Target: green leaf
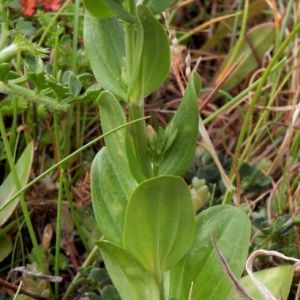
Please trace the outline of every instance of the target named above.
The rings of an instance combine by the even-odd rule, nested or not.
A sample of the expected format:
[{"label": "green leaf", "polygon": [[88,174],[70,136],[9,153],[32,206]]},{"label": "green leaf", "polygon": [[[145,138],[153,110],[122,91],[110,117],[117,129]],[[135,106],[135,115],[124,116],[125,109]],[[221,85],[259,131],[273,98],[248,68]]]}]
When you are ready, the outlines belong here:
[{"label": "green leaf", "polygon": [[86,12],[84,22],[84,41],[89,61],[93,72],[97,80],[103,88],[108,90],[117,96],[125,100],[126,99],[127,87],[122,79],[123,63],[125,52],[124,33],[116,17],[107,18],[102,20],[92,16]]},{"label": "green leaf", "polygon": [[112,11],[121,19],[125,21],[130,23],[134,23],[136,22],[136,18],[125,9],[121,3],[123,1],[109,0],[103,0],[106,4],[106,5],[110,7],[111,11]]},{"label": "green leaf", "polygon": [[121,248],[111,243],[104,241],[100,241],[96,243],[100,250],[106,267],[114,285],[117,289],[120,295],[123,300],[160,299],[159,294],[159,288],[155,280],[154,276],[150,273],[138,262],[129,254]]},{"label": "green leaf", "polygon": [[98,18],[105,18],[113,16],[114,14],[113,12],[108,5],[107,5],[105,0],[96,0],[98,1],[92,0],[83,0],[84,5],[87,10],[88,10],[90,14]]},{"label": "green leaf", "polygon": [[9,76],[8,76],[11,69],[11,67],[9,63],[0,63],[0,81],[6,82],[7,81]]},{"label": "green leaf", "polygon": [[[273,294],[276,299],[286,300],[288,297],[292,281],[294,270],[293,266],[289,265],[284,265],[286,266],[282,266],[271,268],[256,272],[253,275]],[[252,281],[249,276],[245,276],[240,280],[240,284],[251,298],[257,300],[264,300],[265,298],[257,288]],[[226,299],[231,300],[243,300],[234,290],[231,295]]]},{"label": "green leaf", "polygon": [[135,52],[134,73],[129,84],[128,97],[131,102],[136,102],[140,101],[140,98],[148,95],[159,87],[167,77],[170,67],[170,52],[168,38],[161,24],[156,19],[146,6],[137,6],[137,12],[139,23],[137,27]]},{"label": "green leaf", "polygon": [[126,173],[115,164],[109,154],[106,147],[103,147],[94,158],[91,169],[91,188],[93,208],[97,222],[101,232],[106,239],[121,246],[123,242],[123,233],[125,214],[128,200],[136,186],[136,182],[133,179],[130,173]]},{"label": "green leaf", "polygon": [[166,136],[172,136],[173,132],[177,132],[175,139],[165,154],[163,159],[158,169],[158,174],[163,175],[161,174],[177,175],[181,176],[185,173],[192,163],[195,155],[196,143],[197,143],[198,129],[199,115],[197,101],[201,86],[201,80],[198,74],[194,72],[189,82],[184,96],[182,102],[173,118],[166,129]]},{"label": "green leaf", "polygon": [[0,251],[0,262],[2,262],[11,252],[13,247],[11,238],[9,236],[5,235],[1,235],[0,238],[0,246],[1,244]]},{"label": "green leaf", "polygon": [[167,176],[160,176],[145,181],[137,187],[129,201],[126,213],[124,236],[124,246],[125,250],[132,254],[146,269],[156,275],[159,282],[163,272],[175,265],[183,256],[188,251],[194,236],[194,217],[190,191],[183,179],[179,177]]},{"label": "green leaf", "polygon": [[236,62],[243,56],[241,63],[237,67],[230,75],[226,81],[222,84],[221,88],[226,91],[230,90],[237,85],[244,79],[252,72],[259,67],[259,61],[262,61],[267,51],[274,45],[275,35],[275,25],[272,23],[264,23],[254,27],[249,31],[244,39],[241,44],[237,43],[236,46],[231,49],[221,67],[214,80],[215,83],[222,79],[224,75],[232,66]]},{"label": "green leaf", "polygon": [[217,252],[212,243],[212,235],[214,235],[218,247],[220,251],[225,258],[233,273],[237,277],[241,276],[247,256],[251,225],[247,216],[239,209],[235,207],[227,205],[220,205],[208,209],[204,211],[196,217],[196,232],[195,239],[189,251],[181,261],[171,270],[170,281],[170,296],[180,299],[189,299],[189,294],[193,300],[204,300],[226,299],[230,292],[232,287],[227,275],[224,270]]},{"label": "green leaf", "polygon": [[[20,200],[20,196],[15,199],[8,205],[4,209],[3,207],[11,198],[16,192],[18,192],[13,175],[10,173],[3,182],[0,187],[0,226],[2,226],[9,218],[12,214],[18,204]],[[33,142],[30,142],[25,149],[15,165],[15,168],[19,177],[20,188],[23,188],[27,183],[29,176],[31,168],[33,157],[34,148]]]},{"label": "green leaf", "polygon": [[[130,177],[131,182],[135,182],[134,177],[132,174],[132,169],[129,165],[128,161],[127,144],[128,132],[128,128],[123,128],[109,135],[104,138],[107,149],[109,153],[110,158],[116,169],[120,170],[120,179],[123,178],[128,181]],[[100,94],[98,101],[100,108],[100,112],[101,126],[104,134],[106,133],[114,128],[120,127],[126,123],[126,118],[122,107],[118,100],[114,96],[108,92],[105,91]]]},{"label": "green leaf", "polygon": [[135,17],[126,10],[123,7],[120,2],[121,1],[111,0],[83,0],[84,4],[86,8],[89,12],[92,15],[98,18],[106,18],[111,17],[115,15],[127,22],[134,23],[135,21]]},{"label": "green leaf", "polygon": [[[108,92],[105,91],[100,94],[98,101],[100,108],[100,114],[101,126],[104,134],[113,129],[121,126],[126,123],[126,118],[122,107],[118,100],[114,96]],[[123,128],[109,135],[104,138],[110,156],[115,164],[122,172],[127,174],[130,173],[126,154],[126,135],[127,129]]]},{"label": "green leaf", "polygon": [[166,9],[170,6],[178,2],[178,0],[146,0],[142,3],[144,4],[155,14],[159,13]]},{"label": "green leaf", "polygon": [[70,94],[75,97],[79,96],[82,86],[80,81],[78,77],[71,71],[66,71],[65,73],[64,71],[62,78],[62,82],[63,84],[68,86]]}]

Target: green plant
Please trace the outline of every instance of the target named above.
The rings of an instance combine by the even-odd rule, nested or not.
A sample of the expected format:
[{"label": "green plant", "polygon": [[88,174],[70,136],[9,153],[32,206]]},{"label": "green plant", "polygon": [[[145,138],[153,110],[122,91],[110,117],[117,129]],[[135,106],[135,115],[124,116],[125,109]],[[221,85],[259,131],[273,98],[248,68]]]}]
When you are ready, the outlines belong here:
[{"label": "green plant", "polygon": [[[105,137],[105,145],[95,157],[92,166],[92,199],[95,216],[104,238],[97,243],[109,274],[122,299],[216,299],[229,299],[231,293],[243,290],[234,287],[235,279],[241,276],[247,255],[250,235],[250,223],[244,212],[232,206],[222,205],[207,209],[195,217],[190,189],[181,177],[191,165],[195,153],[198,130],[198,107],[196,102],[201,86],[200,77],[194,73],[190,78],[182,102],[173,118],[165,130],[160,128],[156,133],[151,127],[146,130],[145,120]],[[96,1],[84,0],[87,9],[84,26],[84,39],[87,53],[95,76],[105,91],[100,94],[98,100],[102,130],[106,132],[125,123],[127,119],[121,104],[126,102],[128,109],[128,120],[131,121],[144,116],[144,98],[160,86],[166,78],[169,70],[170,56],[167,36],[163,28],[154,15],[166,8],[175,1]],[[206,190],[204,197],[209,196]]]},{"label": "green plant", "polygon": [[[167,36],[156,15],[177,0],[85,0],[85,5],[91,14],[85,17],[85,48],[81,47],[82,9],[80,0],[66,1],[59,12],[49,14],[38,10],[36,16],[21,18],[17,0],[0,0],[1,33],[0,38],[0,111],[3,115],[0,150],[3,183],[0,187],[0,221],[0,245],[1,275],[18,265],[40,264],[31,271],[64,277],[63,283],[48,284],[41,278],[23,274],[25,290],[50,292],[49,296],[56,300],[67,287],[63,299],[68,299],[75,289],[91,299],[189,299],[287,299],[293,271],[291,266],[269,269],[257,274],[257,278],[272,292],[273,296],[254,285],[251,275],[240,280],[248,250],[251,217],[253,223],[250,250],[264,247],[279,250],[294,256],[299,252],[295,238],[299,224],[296,201],[298,190],[299,134],[293,133],[297,128],[297,106],[281,107],[283,98],[296,100],[298,92],[291,87],[297,77],[297,50],[293,40],[298,30],[296,9],[292,15],[293,0],[286,1],[278,11],[263,0],[247,1],[184,1],[170,9],[165,15],[168,26],[176,26],[177,41],[189,40],[192,62],[202,54],[192,46],[194,41],[209,55],[225,57],[224,63],[211,79],[202,60],[198,67],[207,88],[202,88],[199,75],[192,73],[180,106],[167,128],[146,126],[144,112],[152,103],[167,109],[172,96],[168,91],[169,85],[174,86],[174,81],[169,81],[162,99],[151,94],[144,105],[144,98],[162,84],[169,72],[170,56]],[[105,136],[105,145],[95,158],[92,169],[92,188],[94,210],[103,238],[92,248],[101,234],[95,227],[95,219],[89,207],[89,176],[85,176],[83,193],[73,190],[88,170],[98,141]],[[190,187],[182,178],[193,161],[199,125],[200,145],[206,149],[191,170]],[[50,180],[52,190],[43,195],[43,208],[50,203],[51,209],[36,208],[36,190]],[[68,267],[77,270],[76,250],[83,256],[89,253],[79,272],[72,279]],[[98,135],[98,116],[95,110],[96,98],[100,108],[103,137]],[[53,234],[40,238],[45,222],[52,223]],[[267,136],[272,144],[266,161],[261,150],[265,148]],[[232,202],[234,193],[234,205],[247,209],[247,215],[233,206],[215,204]],[[87,67],[87,55],[98,83],[92,86],[93,77]],[[270,260],[256,260],[254,268],[261,269],[260,262],[270,267]],[[197,100],[200,91],[200,114],[207,117],[199,123]],[[14,299],[21,299],[24,290],[20,284]],[[31,163],[32,139],[36,141],[34,148],[35,160]],[[68,257],[70,245],[75,247],[75,257]],[[198,34],[204,37],[204,45],[199,45]],[[289,109],[296,111],[290,123]],[[42,213],[42,222],[36,217],[37,211]],[[21,203],[22,213],[15,208],[17,203]],[[48,179],[35,186],[46,174]],[[292,61],[296,65],[292,68],[286,64]],[[39,255],[40,244],[45,257]],[[266,56],[265,51],[270,48],[274,49]],[[103,257],[106,269],[99,262]],[[23,234],[28,229],[29,239]],[[32,180],[27,184],[29,172]],[[209,27],[209,34],[202,30]],[[292,33],[284,40],[287,32]]]}]

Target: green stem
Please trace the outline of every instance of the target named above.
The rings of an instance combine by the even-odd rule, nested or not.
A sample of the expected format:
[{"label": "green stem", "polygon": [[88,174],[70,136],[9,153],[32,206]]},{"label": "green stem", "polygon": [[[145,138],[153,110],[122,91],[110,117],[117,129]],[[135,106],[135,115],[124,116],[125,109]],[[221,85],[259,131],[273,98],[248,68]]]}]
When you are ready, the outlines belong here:
[{"label": "green stem", "polygon": [[24,99],[25,98],[30,101],[34,103],[40,104],[41,103],[51,110],[57,110],[66,111],[69,106],[68,104],[58,102],[54,99],[48,96],[35,94],[37,93],[36,92],[28,88],[23,87],[13,83],[5,84],[4,83],[0,81],[0,93],[6,94],[9,95],[19,96]]},{"label": "green stem", "polygon": [[[70,297],[74,289],[75,288],[79,278],[80,278],[81,274],[78,272],[74,278],[71,283],[68,287],[66,292],[63,297],[62,300],[66,300],[71,298]],[[85,268],[92,264],[98,252],[99,251],[97,246],[95,246],[90,253],[82,265],[81,268]]]},{"label": "green stem", "polygon": [[42,45],[44,41],[49,34],[49,33],[52,29],[52,28],[55,24],[58,18],[62,13],[65,8],[72,2],[72,0],[68,0],[64,2],[64,3],[59,10],[50,21],[48,24],[48,25],[44,31],[43,34],[38,43],[38,45]]},{"label": "green stem", "polygon": [[0,63],[7,62],[12,58],[16,56],[21,50],[21,48],[17,43],[13,43],[8,46],[4,48],[0,51]]},{"label": "green stem", "polygon": [[71,62],[72,69],[76,74],[77,72],[77,59],[78,45],[79,27],[79,19],[80,11],[79,13],[80,5],[81,0],[76,0],[75,3],[75,10],[74,15],[73,26],[74,30],[73,31],[72,50],[72,55],[73,53],[72,60],[72,64]]},{"label": "green stem", "polygon": [[[56,230],[55,251],[55,255],[54,272],[55,276],[59,276],[60,266],[60,253],[61,233],[62,215],[63,195],[63,182],[65,174],[63,169],[61,169],[60,177],[59,182],[59,189],[58,198],[57,211]],[[59,283],[55,283],[54,291],[55,299],[58,299],[59,293]]]},{"label": "green stem", "polygon": [[[58,196],[58,200],[56,218],[56,234],[55,247],[54,270],[55,276],[59,276],[60,266],[60,251],[62,223],[62,216],[63,194],[63,184],[65,176],[65,164],[62,164],[60,170],[59,187]],[[60,117],[56,111],[53,116],[54,118],[54,132],[56,147],[57,148],[58,160],[61,160],[63,156],[63,148],[61,134],[61,129],[59,121],[60,121]],[[58,299],[59,291],[59,285],[57,282],[54,287],[54,291],[55,299]]]},{"label": "green stem", "polygon": [[2,49],[7,45],[9,36],[8,16],[8,11],[4,6],[3,1],[1,1],[0,4],[0,12],[2,12],[1,16],[2,18],[1,27],[0,44],[0,49]]},{"label": "green stem", "polygon": [[[145,121],[132,124],[131,128],[132,134],[132,139],[137,159],[142,170],[144,175],[148,178],[153,176],[152,170],[147,147],[148,141],[147,142],[146,130]],[[129,104],[129,120],[132,121],[144,117],[144,109],[143,105]]]},{"label": "green stem", "polygon": [[159,283],[160,300],[164,300],[166,299],[165,297],[164,286],[164,282],[162,279]]}]

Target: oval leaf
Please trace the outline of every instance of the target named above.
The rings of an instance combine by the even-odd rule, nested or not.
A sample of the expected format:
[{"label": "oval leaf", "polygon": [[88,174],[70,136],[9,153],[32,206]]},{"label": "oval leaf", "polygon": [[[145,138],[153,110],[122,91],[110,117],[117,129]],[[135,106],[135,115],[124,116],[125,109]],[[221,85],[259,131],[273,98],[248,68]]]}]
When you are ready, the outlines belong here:
[{"label": "oval leaf", "polygon": [[251,225],[249,220],[243,211],[235,207],[227,205],[221,205],[207,209],[196,217],[196,232],[195,239],[189,251],[181,262],[176,265],[171,271],[170,282],[170,296],[180,299],[189,299],[189,294],[192,300],[204,300],[226,299],[230,293],[232,286],[227,274],[225,272],[217,252],[212,243],[212,235],[214,236],[219,250],[225,258],[231,270],[235,276],[239,278],[243,271],[247,256]]},{"label": "oval leaf", "polygon": [[[123,125],[126,123],[126,118],[122,107],[117,99],[113,95],[105,91],[100,94],[98,101],[100,108],[100,112],[101,126],[104,134],[113,129]],[[108,135],[104,138],[106,146],[113,163],[124,173],[129,173],[129,168],[127,160],[126,151],[126,128],[124,128],[112,133]]]},{"label": "oval leaf", "polygon": [[[294,272],[293,266],[289,265],[284,265],[286,266],[281,266],[267,269],[260,271],[254,273],[254,276],[273,294],[276,299],[286,300],[288,297],[291,285]],[[257,300],[265,300],[265,298],[253,283],[249,276],[245,276],[240,280],[240,284],[251,298]],[[228,300],[242,300],[242,298],[234,292],[228,297]]]},{"label": "oval leaf", "polygon": [[127,22],[131,23],[135,23],[136,19],[135,17],[126,10],[124,8],[120,1],[112,0],[101,0],[104,1],[109,8],[121,19]]},{"label": "oval leaf", "polygon": [[179,1],[177,0],[146,0],[143,2],[154,14],[159,13],[166,9],[170,6],[173,5]]},{"label": "oval leaf", "polygon": [[[12,214],[18,204],[20,200],[20,197],[18,197],[8,204],[10,205],[6,205],[7,201],[9,201],[12,196],[17,192],[16,184],[13,177],[11,172],[3,182],[0,187],[0,227],[4,224]],[[18,160],[15,166],[19,179],[20,188],[23,188],[27,183],[29,176],[31,168],[33,157],[34,149],[34,145],[31,141],[27,146]]]},{"label": "oval leaf", "polygon": [[168,38],[161,24],[156,19],[146,6],[137,6],[137,14],[140,22],[137,27],[137,31],[136,35],[137,37],[135,53],[136,53],[134,64],[134,73],[130,81],[128,97],[131,102],[136,102],[140,101],[140,98],[148,95],[159,87],[167,77],[170,67],[170,52]]},{"label": "oval leaf", "polygon": [[119,169],[113,162],[107,151],[106,147],[103,147],[97,154],[93,161],[91,169],[91,187],[93,210],[100,230],[106,239],[121,246],[122,244],[125,213],[128,200],[136,186],[135,182],[132,178],[131,174]]},{"label": "oval leaf", "polygon": [[108,90],[119,97],[125,100],[126,99],[127,87],[122,80],[123,60],[125,54],[124,33],[116,17],[107,18],[102,20],[92,16],[86,12],[84,22],[84,41],[88,58],[90,62],[92,70],[97,80],[103,88]]},{"label": "oval leaf", "polygon": [[84,5],[85,7],[89,12],[92,15],[99,18],[105,18],[110,17],[114,15],[113,11],[107,5],[105,0],[96,0],[98,1],[92,0],[83,0]]},{"label": "oval leaf", "polygon": [[158,174],[162,175],[165,174],[182,176],[192,164],[195,154],[198,132],[199,115],[197,101],[201,86],[201,80],[198,74],[194,72],[189,82],[184,96],[182,102],[173,118],[166,129],[166,138],[173,136],[174,131],[177,132],[174,140],[164,155],[164,157],[158,169]]},{"label": "oval leaf", "polygon": [[145,270],[145,268],[130,255],[121,248],[115,245],[105,241],[99,241],[96,243],[100,250],[106,267],[114,285],[118,291],[123,300],[159,299],[159,288],[153,275]]},{"label": "oval leaf", "polygon": [[194,217],[190,191],[183,179],[179,177],[161,176],[147,180],[140,184],[134,192],[128,204],[126,214],[124,236],[124,248],[130,253],[149,271],[156,275],[158,281],[161,280],[162,273],[178,262],[188,250],[194,237]]}]

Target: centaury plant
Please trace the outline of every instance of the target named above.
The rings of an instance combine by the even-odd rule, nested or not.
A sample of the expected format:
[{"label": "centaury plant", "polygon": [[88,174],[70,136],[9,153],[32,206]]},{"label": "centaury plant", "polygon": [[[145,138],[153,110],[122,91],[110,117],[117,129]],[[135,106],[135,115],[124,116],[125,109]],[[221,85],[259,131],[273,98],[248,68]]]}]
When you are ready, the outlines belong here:
[{"label": "centaury plant", "polygon": [[[111,278],[122,299],[132,300],[137,299],[230,299],[234,293],[245,299],[251,299],[238,283],[246,261],[250,236],[250,221],[244,212],[234,206],[222,205],[209,208],[195,216],[190,188],[182,177],[192,163],[196,147],[199,120],[197,100],[201,87],[201,81],[198,74],[192,73],[180,106],[168,126],[155,132],[152,128],[148,130],[144,119],[105,137],[105,146],[97,154],[92,165],[92,199],[95,216],[103,237],[97,244]],[[172,0],[83,0],[86,8],[84,27],[84,40],[87,53],[94,74],[103,89],[98,99],[102,129],[105,133],[128,122],[144,117],[144,98],[159,87],[167,77],[170,65],[170,54],[168,38],[163,27],[154,15],[161,12],[176,1]],[[122,105],[128,105],[125,111]]]}]

